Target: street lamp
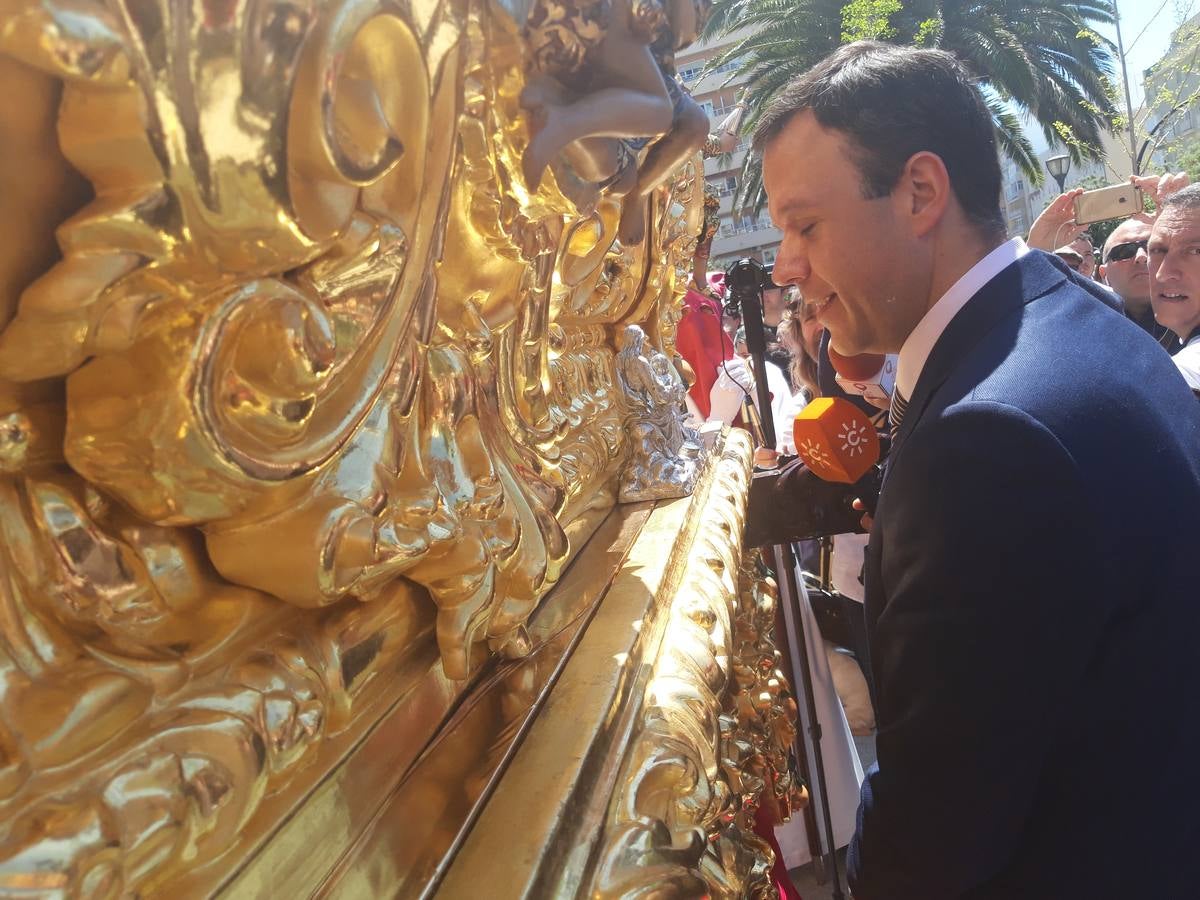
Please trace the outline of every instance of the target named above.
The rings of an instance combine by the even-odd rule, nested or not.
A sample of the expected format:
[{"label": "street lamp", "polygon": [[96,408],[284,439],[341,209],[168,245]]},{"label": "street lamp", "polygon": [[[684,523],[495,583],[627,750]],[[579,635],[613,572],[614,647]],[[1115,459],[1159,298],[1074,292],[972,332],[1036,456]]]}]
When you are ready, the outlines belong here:
[{"label": "street lamp", "polygon": [[1057,183],[1061,194],[1065,190],[1065,180],[1070,168],[1071,161],[1069,155],[1061,154],[1047,159],[1046,164],[1048,171]]}]

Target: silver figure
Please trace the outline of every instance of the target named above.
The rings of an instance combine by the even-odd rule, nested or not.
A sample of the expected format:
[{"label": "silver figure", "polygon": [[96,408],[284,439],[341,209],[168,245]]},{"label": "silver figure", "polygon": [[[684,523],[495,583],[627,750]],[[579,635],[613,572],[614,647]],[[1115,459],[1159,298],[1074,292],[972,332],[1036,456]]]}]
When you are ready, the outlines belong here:
[{"label": "silver figure", "polygon": [[630,457],[622,474],[619,498],[622,503],[681,497],[691,493],[703,460],[704,448],[698,433],[684,424],[684,399],[687,387],[667,356],[648,343],[644,331],[638,325],[627,325],[621,339],[621,348],[617,360],[617,373],[629,410],[626,425],[630,448]]}]

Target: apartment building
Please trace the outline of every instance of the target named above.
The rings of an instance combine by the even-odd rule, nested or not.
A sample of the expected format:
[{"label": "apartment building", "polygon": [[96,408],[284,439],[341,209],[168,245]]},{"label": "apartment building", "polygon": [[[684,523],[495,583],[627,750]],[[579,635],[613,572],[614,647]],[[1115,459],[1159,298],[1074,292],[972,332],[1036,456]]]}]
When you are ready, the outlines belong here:
[{"label": "apartment building", "polygon": [[[1026,235],[1039,214],[1059,193],[1058,183],[1049,175],[1046,164],[1048,159],[1066,153],[1064,146],[1055,144],[1037,154],[1045,178],[1040,186],[1033,185],[1026,174],[1009,159],[1001,157],[1002,183],[1001,203],[1009,236]],[[1089,188],[1126,182],[1132,171],[1128,150],[1116,136],[1106,133],[1102,137],[1103,160],[1072,164],[1063,183],[1067,190],[1083,185]]]},{"label": "apartment building", "polygon": [[[783,234],[772,224],[765,208],[756,214],[751,210],[737,210],[733,205],[738,175],[749,148],[749,138],[744,138],[730,156],[705,160],[705,177],[720,199],[720,226],[714,239],[709,266],[710,271],[720,270],[741,257],[752,257],[769,266],[773,263]],[[680,80],[707,113],[713,129],[733,110],[744,78],[729,78],[737,66],[729,63],[704,78],[699,77],[711,59],[750,33],[745,29],[712,42],[699,42],[677,55],[676,65]]]}]

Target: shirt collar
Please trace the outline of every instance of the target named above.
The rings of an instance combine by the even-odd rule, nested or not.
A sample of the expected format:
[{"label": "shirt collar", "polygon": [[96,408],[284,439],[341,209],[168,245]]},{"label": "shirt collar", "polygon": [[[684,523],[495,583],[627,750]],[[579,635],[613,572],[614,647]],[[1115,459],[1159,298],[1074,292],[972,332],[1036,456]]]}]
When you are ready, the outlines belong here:
[{"label": "shirt collar", "polygon": [[931,351],[948,324],[973,296],[1004,269],[1031,251],[1019,236],[997,247],[979,261],[969,270],[930,308],[905,341],[900,351],[897,365],[896,388],[907,399],[911,399],[917,382]]}]

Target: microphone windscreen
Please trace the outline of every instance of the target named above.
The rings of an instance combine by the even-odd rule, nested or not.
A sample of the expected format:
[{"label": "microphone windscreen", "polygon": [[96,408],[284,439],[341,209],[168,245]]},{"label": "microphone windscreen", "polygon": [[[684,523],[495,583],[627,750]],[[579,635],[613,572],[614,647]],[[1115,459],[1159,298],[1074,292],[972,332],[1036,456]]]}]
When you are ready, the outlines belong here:
[{"label": "microphone windscreen", "polygon": [[848,357],[837,353],[830,345],[828,353],[831,364],[837,374],[850,381],[865,381],[870,379],[881,371],[886,357],[880,354],[862,354]]},{"label": "microphone windscreen", "polygon": [[846,483],[856,483],[880,458],[880,446],[878,433],[868,416],[854,404],[841,398],[824,397],[813,400],[797,416],[794,423],[794,437],[796,450],[814,474],[824,480]]}]

